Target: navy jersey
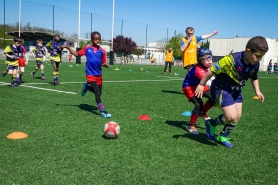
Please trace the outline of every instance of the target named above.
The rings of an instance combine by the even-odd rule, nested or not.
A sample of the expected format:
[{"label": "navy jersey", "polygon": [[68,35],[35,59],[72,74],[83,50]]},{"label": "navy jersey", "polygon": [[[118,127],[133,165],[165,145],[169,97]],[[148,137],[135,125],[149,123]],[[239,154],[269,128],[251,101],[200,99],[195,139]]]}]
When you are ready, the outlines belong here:
[{"label": "navy jersey", "polygon": [[85,55],[87,60],[86,63],[85,67],[86,71],[86,76],[90,75],[93,76],[101,76],[102,74],[102,72],[101,67],[103,63],[106,63],[106,52],[103,48],[99,47],[95,47],[91,45],[87,45],[80,50],[78,51],[78,55],[81,56]]},{"label": "navy jersey", "polygon": [[215,80],[212,82],[212,86],[216,86],[218,89],[225,90],[230,92],[240,90],[243,88],[247,80],[250,78],[254,80],[258,79],[259,63],[259,62],[254,65],[245,63],[243,57],[243,53],[245,52],[237,52],[226,56],[220,60],[211,67],[211,70],[216,76]]},{"label": "navy jersey", "polygon": [[183,84],[183,88],[185,88],[189,86],[198,86],[202,78],[203,78],[207,71],[207,68],[205,68],[199,64],[198,64],[194,66],[187,74],[184,80]]}]

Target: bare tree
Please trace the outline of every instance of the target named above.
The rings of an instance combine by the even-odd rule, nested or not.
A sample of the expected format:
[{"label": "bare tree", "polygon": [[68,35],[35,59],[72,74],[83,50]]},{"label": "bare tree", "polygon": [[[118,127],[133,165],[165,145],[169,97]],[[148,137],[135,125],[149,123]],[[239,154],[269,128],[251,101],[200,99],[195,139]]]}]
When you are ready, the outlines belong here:
[{"label": "bare tree", "polygon": [[159,39],[157,42],[157,45],[160,52],[164,53],[166,49],[167,42],[167,38],[161,38],[163,39]]}]

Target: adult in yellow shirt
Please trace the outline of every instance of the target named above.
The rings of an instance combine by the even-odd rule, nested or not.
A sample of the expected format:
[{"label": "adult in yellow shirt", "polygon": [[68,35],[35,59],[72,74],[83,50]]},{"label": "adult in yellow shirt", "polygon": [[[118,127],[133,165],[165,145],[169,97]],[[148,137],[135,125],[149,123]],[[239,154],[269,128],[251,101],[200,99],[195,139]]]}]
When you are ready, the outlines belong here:
[{"label": "adult in yellow shirt", "polygon": [[173,52],[171,47],[166,51],[165,56],[165,63],[164,70],[164,74],[166,74],[167,67],[169,64],[169,72],[171,75],[172,71],[172,63],[174,58],[173,56]]},{"label": "adult in yellow shirt", "polygon": [[202,40],[207,39],[213,36],[218,34],[218,32],[217,30],[210,34],[208,34],[201,36],[194,36],[194,28],[192,27],[187,27],[185,33],[186,31],[186,37],[181,38],[180,45],[180,49],[182,53],[182,58],[184,69],[186,69],[189,71],[196,63],[197,65],[197,50],[198,52],[197,43],[200,42]]}]

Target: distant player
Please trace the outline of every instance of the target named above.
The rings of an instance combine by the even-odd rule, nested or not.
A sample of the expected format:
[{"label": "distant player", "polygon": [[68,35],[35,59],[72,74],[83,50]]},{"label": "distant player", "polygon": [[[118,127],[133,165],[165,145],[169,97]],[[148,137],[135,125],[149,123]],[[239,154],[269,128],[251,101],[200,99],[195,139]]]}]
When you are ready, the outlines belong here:
[{"label": "distant player", "polygon": [[173,52],[171,46],[165,53],[165,63],[164,70],[164,74],[166,74],[167,66],[169,66],[169,74],[173,73],[172,72],[172,68],[173,56]]},{"label": "distant player", "polygon": [[155,59],[153,53],[150,59],[151,61],[151,65],[153,65],[154,67],[155,63]]},{"label": "distant player", "polygon": [[207,98],[208,98],[204,106],[202,99],[194,95],[194,93],[201,80],[212,65],[212,54],[210,50],[206,48],[201,48],[198,50],[197,61],[198,59],[198,64],[193,67],[188,73],[185,78],[183,84],[183,91],[189,102],[192,102],[195,106],[192,112],[189,124],[186,127],[189,133],[197,135],[199,133],[196,128],[196,123],[198,119],[199,116],[203,117],[206,121],[206,119],[210,119],[208,115],[207,116],[207,111],[212,108],[213,104],[211,97],[210,91],[208,86],[205,86],[203,92],[203,96]]},{"label": "distant player", "polygon": [[273,65],[274,69],[274,74],[276,75],[278,71],[278,67],[277,63],[274,63],[274,67]]},{"label": "distant player", "polygon": [[23,48],[19,46],[21,46],[22,38],[18,37],[14,37],[14,42],[13,44],[6,47],[3,52],[6,57],[5,65],[6,64],[7,64],[7,68],[4,71],[2,75],[2,76],[6,76],[4,75],[8,74],[12,76],[11,84],[10,85],[11,87],[15,87],[17,81],[16,81],[18,70],[18,59],[24,55],[22,49]]},{"label": "distant player", "polygon": [[[22,45],[20,45],[22,51],[22,55],[20,55],[18,61],[19,69],[17,75],[17,82],[19,85],[22,81],[23,83],[22,78],[22,77],[25,71],[25,65],[28,65],[28,57],[25,47]],[[25,57],[25,61],[24,59]]]},{"label": "distant player", "polygon": [[71,52],[68,56],[68,62],[69,64],[72,59],[72,54]]},{"label": "distant player", "polygon": [[100,116],[107,118],[110,118],[112,115],[108,113],[105,109],[103,104],[101,100],[102,86],[102,71],[101,66],[109,68],[109,64],[106,61],[106,51],[102,48],[100,47],[101,39],[101,34],[98,32],[93,32],[92,31],[91,36],[92,45],[88,45],[81,49],[80,51],[76,52],[72,49],[70,47],[62,45],[61,49],[65,48],[69,50],[74,56],[81,56],[85,55],[87,59],[85,67],[86,71],[86,73],[87,83],[84,83],[82,88],[81,95],[83,96],[85,95],[87,90],[88,90],[94,93],[96,102],[100,111]]},{"label": "distant player", "polygon": [[268,74],[272,73],[272,67],[273,69],[272,62],[272,58],[269,62],[268,67],[267,65],[267,70],[266,74]]},{"label": "distant player", "polygon": [[46,44],[46,46],[48,50],[50,53],[50,59],[53,66],[53,84],[55,85],[59,85],[58,77],[59,75],[59,66],[61,62],[61,48],[60,50],[61,45],[59,41],[60,39],[60,35],[56,34],[54,37],[54,41],[52,41]]},{"label": "distant player", "polygon": [[[207,135],[209,139],[216,140],[224,146],[231,148],[233,147],[228,138],[228,137],[238,123],[242,113],[242,104],[243,100],[242,93],[242,89],[245,85],[247,80],[250,78],[251,83],[256,94],[263,104],[264,100],[264,96],[261,92],[259,87],[258,76],[260,61],[269,48],[265,38],[257,36],[250,39],[247,43],[245,51],[234,53],[226,56],[213,65],[211,68],[202,79],[197,88],[195,94],[198,98],[202,97],[206,82],[215,74],[216,76],[211,85],[210,89],[213,102],[215,105],[220,107],[223,113],[214,119],[210,119],[205,121]],[[223,129],[217,138],[215,132],[218,125],[224,125]]]},{"label": "distant player", "polygon": [[37,46],[32,50],[32,54],[36,59],[36,67],[32,73],[30,74],[32,79],[33,79],[36,72],[40,69],[41,71],[41,75],[42,75],[41,79],[43,80],[47,79],[45,77],[44,71],[44,67],[43,63],[44,61],[44,57],[46,54],[46,52],[42,46],[43,43],[41,39],[38,39],[36,42]]}]

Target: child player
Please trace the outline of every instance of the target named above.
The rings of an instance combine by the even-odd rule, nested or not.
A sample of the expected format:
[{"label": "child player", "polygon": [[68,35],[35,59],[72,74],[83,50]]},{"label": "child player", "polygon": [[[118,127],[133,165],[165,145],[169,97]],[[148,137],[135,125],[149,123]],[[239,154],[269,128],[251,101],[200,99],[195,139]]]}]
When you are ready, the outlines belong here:
[{"label": "child player", "polygon": [[6,57],[5,65],[6,64],[7,64],[7,68],[6,69],[3,73],[2,76],[5,76],[7,73],[12,76],[12,80],[10,85],[11,87],[15,87],[16,79],[18,71],[18,61],[19,57],[23,56],[23,52],[21,46],[20,48],[21,44],[22,38],[18,37],[14,37],[14,42],[13,44],[6,47],[3,52]]},{"label": "child player", "polygon": [[276,75],[278,71],[278,67],[277,63],[274,63],[274,67],[273,65],[274,69],[274,74]]},{"label": "child player", "polygon": [[203,96],[207,98],[208,98],[204,106],[202,99],[194,95],[194,93],[201,80],[206,73],[212,65],[212,54],[210,50],[206,48],[201,48],[198,50],[197,61],[198,59],[198,64],[193,67],[187,74],[184,80],[183,85],[183,90],[185,95],[188,99],[188,101],[193,103],[195,106],[192,112],[189,124],[186,127],[189,133],[197,135],[198,134],[199,134],[196,128],[196,123],[199,116],[203,117],[206,121],[206,119],[210,119],[206,114],[208,110],[212,108],[213,104],[211,98],[211,96],[210,91],[208,86],[205,86],[203,90]]},{"label": "child player", "polygon": [[[25,65],[28,65],[28,57],[26,53],[27,53],[25,47],[22,45],[20,45],[22,53],[22,55],[20,55],[18,61],[19,69],[17,75],[17,83],[19,83],[23,82],[22,79],[22,77],[25,71]],[[25,56],[25,60],[24,62],[24,58]]]},{"label": "child player", "polygon": [[46,46],[48,50],[50,53],[50,59],[53,66],[53,84],[55,85],[59,85],[58,77],[59,73],[59,65],[61,62],[61,51],[60,47],[61,45],[59,41],[60,39],[60,35],[56,34],[54,37],[54,41],[52,41],[46,44]]},{"label": "child player", "polygon": [[41,70],[42,80],[45,80],[46,79],[44,73],[44,68],[43,64],[44,60],[43,56],[45,56],[46,52],[42,46],[42,42],[43,43],[41,39],[38,39],[36,42],[37,46],[32,50],[32,54],[36,59],[36,67],[32,73],[30,74],[32,79],[33,79],[35,74],[39,69]]},{"label": "child player", "polygon": [[91,36],[92,45],[88,45],[81,49],[80,51],[76,52],[74,50],[67,46],[61,45],[61,49],[65,48],[69,50],[74,56],[81,56],[85,55],[87,59],[85,67],[86,73],[87,83],[84,83],[83,86],[82,90],[81,95],[84,96],[87,90],[88,90],[94,93],[96,102],[100,111],[101,116],[106,118],[110,118],[112,115],[108,113],[105,109],[103,104],[101,100],[102,84],[102,71],[101,66],[103,66],[109,68],[109,64],[107,63],[106,62],[106,51],[102,48],[100,47],[101,39],[101,34],[98,32],[93,32],[92,31]]},{"label": "child player", "polygon": [[267,70],[266,74],[270,74],[272,70],[272,66],[273,68],[272,63],[272,58],[269,62],[268,67],[267,65]]},{"label": "child player", "polygon": [[[248,41],[246,46],[245,51],[235,53],[226,56],[213,65],[211,68],[202,79],[197,88],[194,94],[198,97],[202,97],[204,88],[204,86],[209,79],[215,74],[216,76],[212,83],[210,90],[211,91],[212,99],[216,106],[220,106],[223,113],[214,119],[210,119],[205,121],[207,137],[212,140],[216,140],[224,146],[231,148],[233,147],[228,138],[227,138],[233,130],[237,124],[241,116],[242,112],[242,104],[243,100],[242,95],[242,89],[245,85],[247,80],[250,78],[251,83],[256,94],[263,104],[264,100],[264,97],[260,90],[259,86],[258,77],[259,63],[262,58],[268,50],[268,45],[265,38],[257,36],[252,38]],[[217,138],[215,133],[217,125],[225,125],[219,136]]]}]

